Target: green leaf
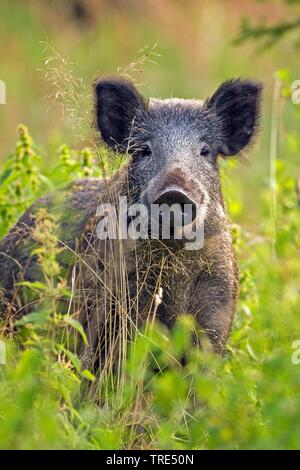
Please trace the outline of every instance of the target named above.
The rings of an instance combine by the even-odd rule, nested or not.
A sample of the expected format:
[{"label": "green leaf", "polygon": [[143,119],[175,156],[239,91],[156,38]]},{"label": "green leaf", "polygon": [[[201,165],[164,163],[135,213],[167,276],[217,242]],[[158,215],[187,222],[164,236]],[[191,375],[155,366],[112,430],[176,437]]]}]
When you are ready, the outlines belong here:
[{"label": "green leaf", "polygon": [[73,353],[60,344],[59,346],[59,350],[63,351],[70,360],[72,364],[78,373],[80,373],[81,369],[81,362],[78,356]]},{"label": "green leaf", "polygon": [[87,338],[82,325],[81,324],[81,323],[74,319],[70,317],[66,316],[64,319],[64,322],[69,325],[73,328],[79,333],[83,340],[86,345],[88,345],[88,343]]},{"label": "green leaf", "polygon": [[12,170],[13,169],[10,168],[6,169],[0,177],[0,184],[2,185],[5,180],[9,177],[12,172]]},{"label": "green leaf", "polygon": [[46,285],[41,282],[36,281],[34,282],[27,281],[23,281],[18,283],[15,285],[28,287],[34,290],[40,290],[45,291],[49,288]]}]

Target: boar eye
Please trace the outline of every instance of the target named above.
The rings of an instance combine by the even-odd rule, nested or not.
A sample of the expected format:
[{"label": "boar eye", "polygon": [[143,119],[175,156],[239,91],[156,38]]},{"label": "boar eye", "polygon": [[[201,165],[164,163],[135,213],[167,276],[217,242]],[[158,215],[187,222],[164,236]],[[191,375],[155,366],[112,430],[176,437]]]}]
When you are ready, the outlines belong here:
[{"label": "boar eye", "polygon": [[201,147],[200,155],[204,156],[208,156],[209,155],[211,150],[209,146],[210,145],[204,144],[202,148]]},{"label": "boar eye", "polygon": [[140,154],[145,157],[148,156],[149,156],[153,153],[152,152],[150,145],[144,144],[146,145],[141,146],[140,150]]}]

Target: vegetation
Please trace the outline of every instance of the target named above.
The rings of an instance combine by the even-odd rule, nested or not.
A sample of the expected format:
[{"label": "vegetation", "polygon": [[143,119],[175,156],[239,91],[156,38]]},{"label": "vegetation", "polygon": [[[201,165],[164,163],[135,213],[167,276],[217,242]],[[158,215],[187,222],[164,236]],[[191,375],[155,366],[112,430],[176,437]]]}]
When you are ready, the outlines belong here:
[{"label": "vegetation", "polygon": [[[233,235],[239,262],[241,293],[231,338],[224,359],[211,353],[208,343],[201,351],[193,345],[194,320],[187,315],[181,317],[171,332],[156,324],[148,323],[128,345],[121,372],[113,370],[97,378],[93,375],[74,352],[67,340],[69,335],[76,334],[86,341],[80,323],[60,309],[59,297],[69,298],[71,294],[59,264],[59,244],[55,217],[43,211],[37,213],[37,227],[34,234],[38,245],[37,255],[43,275],[43,280],[24,286],[41,300],[33,312],[16,323],[14,335],[4,319],[0,325],[0,339],[6,343],[7,365],[0,365],[0,449],[154,449],[270,449],[299,449],[300,421],[299,387],[300,383],[300,365],[293,363],[294,341],[300,339],[299,294],[300,268],[300,239],[299,108],[291,103],[291,83],[297,76],[297,69],[291,65],[289,70],[281,69],[276,73],[274,94],[266,92],[267,101],[260,146],[255,149],[252,168],[237,165],[235,161],[220,161],[227,205],[233,222]],[[55,138],[42,139],[43,145],[37,145],[24,125],[18,127],[16,148],[8,158],[3,153],[0,180],[0,237],[4,236],[24,211],[39,196],[65,185],[79,177],[88,176],[100,177],[114,170],[119,164],[110,160],[104,149],[99,149],[90,126],[83,133],[84,144],[74,149],[67,145],[75,122],[77,105],[80,118],[88,100],[79,98],[85,91],[56,63],[53,71],[46,67],[46,74],[51,83],[60,80],[61,102],[65,104],[69,89],[78,91],[77,99],[63,106],[72,126]],[[180,63],[175,87],[187,95],[190,91],[182,79],[186,74],[185,63]],[[12,7],[16,15],[10,20],[29,23],[28,11],[20,4]],[[40,36],[40,25],[32,20],[33,42]],[[174,72],[178,64],[171,54],[167,66]],[[164,91],[168,80],[167,74],[157,85]],[[133,65],[122,68],[121,73],[132,73]],[[235,72],[235,67],[227,63],[226,74]],[[85,113],[78,134],[89,118]],[[216,79],[223,79],[223,63]],[[182,368],[180,360],[184,354],[187,363]],[[40,131],[38,123],[33,121],[33,127]],[[112,33],[106,32],[108,44]],[[164,43],[165,50],[175,51]],[[217,71],[211,64],[211,75]],[[270,69],[279,68],[277,61]],[[52,50],[55,60],[61,61]]]},{"label": "vegetation", "polygon": [[[263,44],[264,48],[268,48],[273,46],[284,37],[289,34],[295,32],[297,33],[296,37],[295,46],[299,47],[300,43],[299,38],[300,18],[297,10],[294,10],[292,19],[286,20],[282,19],[270,25],[266,24],[262,22],[258,25],[251,24],[248,17],[245,17],[242,22],[239,36],[235,40],[235,44],[240,44],[248,40],[258,40],[264,43]],[[297,0],[284,0],[284,3],[291,7],[298,6],[300,2]]]}]

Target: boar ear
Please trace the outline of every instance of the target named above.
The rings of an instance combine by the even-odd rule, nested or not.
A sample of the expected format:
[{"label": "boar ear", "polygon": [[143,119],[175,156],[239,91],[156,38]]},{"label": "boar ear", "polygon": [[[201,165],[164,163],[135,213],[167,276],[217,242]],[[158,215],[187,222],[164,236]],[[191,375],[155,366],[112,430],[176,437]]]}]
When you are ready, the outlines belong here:
[{"label": "boar ear", "polygon": [[134,123],[134,119],[139,110],[145,108],[145,103],[143,98],[139,93],[131,82],[123,79],[115,78],[97,79],[94,84],[96,107],[96,124],[106,144],[115,150],[124,151],[127,149],[131,128]]},{"label": "boar ear", "polygon": [[259,124],[260,105],[262,90],[262,84],[258,82],[239,79],[235,79],[223,83],[208,101],[207,106],[215,111],[218,121],[218,126],[220,129],[220,137],[219,154],[226,156],[235,155],[243,149],[249,143]]}]

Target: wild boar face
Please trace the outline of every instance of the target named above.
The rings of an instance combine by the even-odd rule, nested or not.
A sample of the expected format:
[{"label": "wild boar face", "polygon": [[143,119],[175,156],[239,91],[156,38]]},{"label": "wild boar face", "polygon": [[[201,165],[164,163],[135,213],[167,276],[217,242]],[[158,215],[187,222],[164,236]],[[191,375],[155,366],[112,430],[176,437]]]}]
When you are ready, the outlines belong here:
[{"label": "wild boar face", "polygon": [[[140,202],[149,207],[154,204],[169,206],[175,204],[181,208],[183,225],[187,231],[200,218],[215,217],[222,213],[223,207],[217,163],[217,156],[229,157],[237,154],[250,143],[258,125],[261,85],[255,82],[238,79],[223,83],[211,98],[203,102],[199,100],[169,99],[161,100],[152,98],[145,100],[130,82],[119,79],[99,79],[95,85],[97,125],[105,142],[116,151],[127,152],[132,156],[128,169],[128,177],[131,195],[134,202]],[[189,208],[189,217],[185,218],[186,208]]]}]

